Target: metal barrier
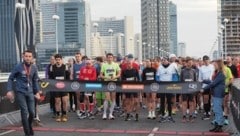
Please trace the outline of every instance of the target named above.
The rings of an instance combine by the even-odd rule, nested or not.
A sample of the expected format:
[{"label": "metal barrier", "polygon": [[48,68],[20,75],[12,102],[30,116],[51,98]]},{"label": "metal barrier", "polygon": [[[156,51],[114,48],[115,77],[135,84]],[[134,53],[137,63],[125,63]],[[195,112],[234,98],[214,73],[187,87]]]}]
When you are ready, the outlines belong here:
[{"label": "metal barrier", "polygon": [[230,103],[231,113],[232,111],[233,118],[235,125],[240,133],[240,79],[238,79],[234,80],[234,81],[232,89],[232,99]]}]

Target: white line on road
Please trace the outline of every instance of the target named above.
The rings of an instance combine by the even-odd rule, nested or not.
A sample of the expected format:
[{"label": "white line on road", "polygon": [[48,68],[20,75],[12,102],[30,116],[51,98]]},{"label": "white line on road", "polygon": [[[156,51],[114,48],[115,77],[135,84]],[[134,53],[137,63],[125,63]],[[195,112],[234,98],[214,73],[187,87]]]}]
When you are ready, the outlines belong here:
[{"label": "white line on road", "polygon": [[160,128],[157,127],[153,128],[153,129],[149,135],[147,136],[154,136],[156,134],[154,132],[158,131],[158,129]]},{"label": "white line on road", "polygon": [[8,130],[8,131],[0,133],[0,136],[1,136],[17,131],[15,130]]}]

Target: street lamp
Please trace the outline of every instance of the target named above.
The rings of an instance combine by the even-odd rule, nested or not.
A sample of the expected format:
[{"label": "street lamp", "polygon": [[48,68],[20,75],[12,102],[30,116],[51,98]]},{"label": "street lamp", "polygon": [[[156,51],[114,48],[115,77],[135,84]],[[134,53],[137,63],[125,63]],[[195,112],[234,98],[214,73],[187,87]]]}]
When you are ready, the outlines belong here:
[{"label": "street lamp", "polygon": [[146,43],[144,42],[142,43],[143,47],[143,57],[144,61],[146,58],[145,53],[146,55],[145,51],[145,47]]},{"label": "street lamp", "polygon": [[57,26],[58,20],[61,18],[57,15],[53,15],[52,18],[53,19],[55,20],[56,26],[56,30],[55,34],[56,38],[56,54],[58,54],[58,26],[57,28],[58,24]]},{"label": "street lamp", "polygon": [[155,52],[154,49],[155,51],[153,44],[152,46],[153,52],[152,50],[153,57],[153,59],[155,55],[154,52]]},{"label": "street lamp", "polygon": [[113,31],[114,30],[110,29],[108,31],[110,34],[110,43],[111,41],[110,46],[110,51],[112,54],[112,41]]},{"label": "street lamp", "polygon": [[149,60],[151,56],[150,55],[150,46],[152,45],[148,44],[148,54]]},{"label": "street lamp", "polygon": [[124,41],[123,37],[126,36],[122,33],[120,33],[121,41],[121,55],[124,55],[125,57],[125,52]]},{"label": "street lamp", "polygon": [[225,32],[225,59],[227,56],[227,30],[226,32],[227,28],[226,26],[229,21],[226,17],[223,21],[224,22]]},{"label": "street lamp", "polygon": [[22,23],[23,19],[22,18],[23,11],[26,7],[25,4],[20,3],[16,3],[15,7],[18,9],[20,9],[20,34],[21,32],[20,36],[21,35],[20,41],[21,39],[21,52],[20,50],[21,54],[20,57],[21,55],[21,61],[23,61],[22,57],[24,48],[23,45],[23,38]]},{"label": "street lamp", "polygon": [[98,23],[93,23],[93,25],[95,29],[95,36],[96,36],[98,25],[99,27]]}]

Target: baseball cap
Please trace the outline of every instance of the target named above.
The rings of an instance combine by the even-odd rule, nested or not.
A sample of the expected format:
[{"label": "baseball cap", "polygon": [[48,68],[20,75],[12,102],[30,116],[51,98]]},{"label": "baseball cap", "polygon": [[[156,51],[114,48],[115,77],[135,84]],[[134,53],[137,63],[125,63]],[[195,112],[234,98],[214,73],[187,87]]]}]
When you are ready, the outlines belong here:
[{"label": "baseball cap", "polygon": [[177,56],[175,54],[171,54],[170,53],[169,58],[173,58]]},{"label": "baseball cap", "polygon": [[128,59],[133,59],[133,57],[134,59],[133,54],[129,54],[127,55]]},{"label": "baseball cap", "polygon": [[203,58],[203,60],[209,60],[209,57],[206,55],[204,55]]}]

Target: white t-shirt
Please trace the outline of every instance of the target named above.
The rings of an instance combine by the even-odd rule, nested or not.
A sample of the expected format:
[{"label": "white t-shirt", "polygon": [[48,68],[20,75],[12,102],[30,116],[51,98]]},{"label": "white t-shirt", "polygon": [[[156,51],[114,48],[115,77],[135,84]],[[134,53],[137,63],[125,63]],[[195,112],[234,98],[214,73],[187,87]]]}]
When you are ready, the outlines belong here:
[{"label": "white t-shirt", "polygon": [[170,64],[166,69],[163,65],[160,65],[157,71],[157,74],[155,75],[159,76],[159,81],[172,81],[172,75],[177,72],[176,71],[175,65]]},{"label": "white t-shirt", "polygon": [[[202,65],[199,69],[199,78],[198,79],[200,82],[204,80],[212,80],[212,77],[214,73],[214,69],[213,65],[209,64],[210,65],[205,66],[207,65]],[[203,84],[203,87],[207,86],[205,85],[207,84]]]}]

